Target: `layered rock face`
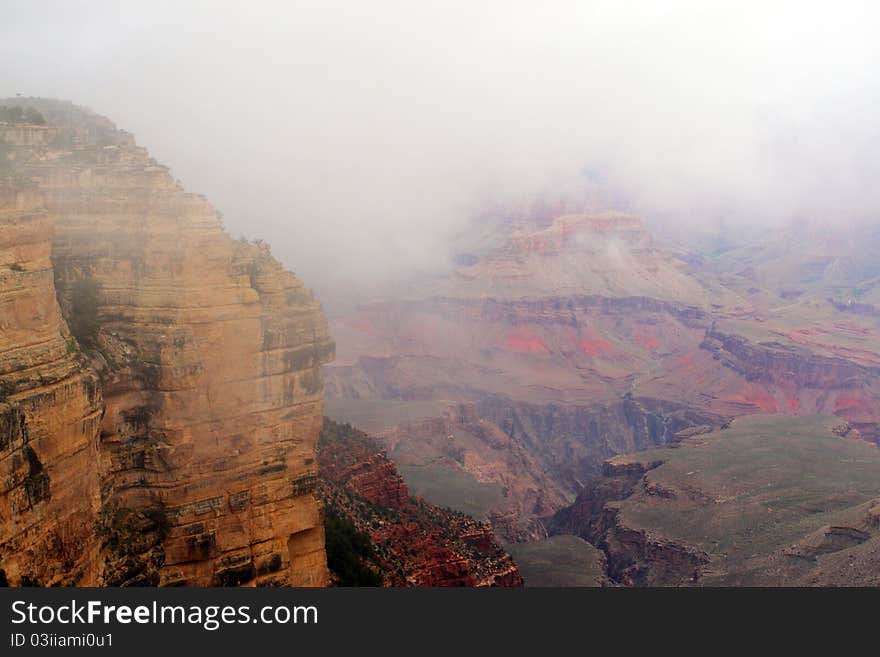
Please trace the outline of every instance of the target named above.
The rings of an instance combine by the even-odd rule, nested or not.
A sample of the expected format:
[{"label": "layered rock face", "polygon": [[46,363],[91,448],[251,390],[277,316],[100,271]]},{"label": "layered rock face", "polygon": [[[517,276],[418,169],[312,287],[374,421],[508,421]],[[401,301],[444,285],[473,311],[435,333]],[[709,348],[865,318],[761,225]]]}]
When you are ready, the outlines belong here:
[{"label": "layered rock face", "polygon": [[472,265],[462,267],[436,287],[435,295],[511,297],[560,296],[591,294],[604,297],[642,297],[705,306],[725,302],[734,305],[737,299],[719,287],[711,288],[690,275],[685,262],[655,245],[652,237],[637,216],[613,212],[593,214],[558,215],[548,226],[535,230],[514,232]]},{"label": "layered rock face", "polygon": [[619,509],[615,502],[631,497],[642,484],[652,497],[675,496],[674,492],[646,481],[646,473],[661,465],[663,461],[647,459],[637,460],[630,457],[619,457],[605,462],[601,476],[591,480],[578,496],[574,504],[558,512],[551,523],[551,532],[562,535],[577,534],[606,552],[606,575],[614,582],[628,586],[649,584],[662,585],[696,582],[700,577],[701,569],[709,560],[705,553],[672,540],[660,539],[650,533],[627,526],[621,519]]},{"label": "layered rock face", "polygon": [[409,503],[409,493],[407,485],[398,473],[395,464],[387,458],[385,452],[364,433],[347,425],[340,425],[328,420],[322,436],[322,443],[319,450],[319,466],[321,478],[362,498],[371,504],[396,509],[403,509]]},{"label": "layered rock face", "polygon": [[6,177],[0,185],[0,568],[9,583],[57,583],[96,584],[100,578],[99,542],[94,537],[102,504],[96,467],[103,406],[98,376],[82,364],[56,301],[51,260],[51,223],[36,187]]},{"label": "layered rock face", "polygon": [[[316,496],[315,446],[322,422],[321,365],[332,358],[334,350],[320,306],[303,284],[273,259],[265,246],[232,241],[223,231],[217,212],[200,196],[187,193],[131,137],[103,119],[67,104],[38,104],[58,133],[48,143],[16,142],[15,168],[35,183],[46,211],[37,221],[54,227],[50,264],[48,238],[37,254],[43,282],[32,293],[56,318],[44,326],[33,361],[50,353],[64,363],[67,348],[81,349],[83,365],[66,355],[80,388],[92,384],[92,401],[66,402],[65,411],[89,420],[92,434],[79,438],[79,451],[91,449],[84,472],[65,475],[91,482],[91,512],[100,514],[100,535],[91,534],[90,549],[102,559],[92,570],[92,584],[324,585],[327,581],[322,520]],[[12,329],[23,344],[3,339],[4,363],[12,346],[23,350],[28,317],[23,311]],[[53,278],[61,308],[77,340],[66,346],[52,283]],[[67,472],[50,449],[41,450],[30,438],[37,458]],[[43,423],[56,412],[49,407],[33,414]],[[52,500],[65,489],[49,482]],[[80,433],[86,433],[86,420],[79,419]],[[18,370],[13,378],[19,385],[24,375]]]}]

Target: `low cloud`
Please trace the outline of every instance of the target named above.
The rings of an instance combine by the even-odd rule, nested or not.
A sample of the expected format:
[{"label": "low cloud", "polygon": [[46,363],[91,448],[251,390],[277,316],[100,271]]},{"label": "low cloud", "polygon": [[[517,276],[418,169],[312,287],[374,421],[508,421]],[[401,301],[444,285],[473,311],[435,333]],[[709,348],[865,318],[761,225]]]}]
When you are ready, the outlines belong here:
[{"label": "low cloud", "polygon": [[317,290],[361,289],[448,264],[451,241],[486,204],[514,202],[542,194],[577,197],[585,187],[599,187],[667,232],[753,229],[803,216],[839,221],[872,220],[880,209],[880,147],[878,11],[872,3],[712,2],[314,2],[242,3],[36,2],[5,8],[0,41],[0,93],[68,98],[109,116],[130,131],[192,191],[205,193],[223,213],[230,233],[269,240],[275,253]]}]

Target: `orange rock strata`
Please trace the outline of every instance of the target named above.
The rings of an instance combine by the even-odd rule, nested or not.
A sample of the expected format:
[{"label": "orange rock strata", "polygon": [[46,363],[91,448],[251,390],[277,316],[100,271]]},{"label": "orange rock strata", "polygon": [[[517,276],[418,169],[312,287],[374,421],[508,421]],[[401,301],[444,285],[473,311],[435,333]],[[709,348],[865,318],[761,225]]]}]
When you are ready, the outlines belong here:
[{"label": "orange rock strata", "polygon": [[[324,410],[320,366],[333,358],[334,349],[321,308],[301,282],[273,259],[266,246],[233,241],[224,231],[218,214],[202,197],[186,192],[127,134],[102,118],[68,104],[41,102],[54,134],[38,138],[19,126],[0,135],[15,148],[6,165],[14,171],[0,209],[0,380],[6,393],[0,401],[0,461],[4,503],[0,518],[0,563],[10,583],[68,584],[325,585],[327,578],[322,519],[315,493],[317,469],[314,452]],[[65,558],[61,543],[76,543],[76,557]]]}]

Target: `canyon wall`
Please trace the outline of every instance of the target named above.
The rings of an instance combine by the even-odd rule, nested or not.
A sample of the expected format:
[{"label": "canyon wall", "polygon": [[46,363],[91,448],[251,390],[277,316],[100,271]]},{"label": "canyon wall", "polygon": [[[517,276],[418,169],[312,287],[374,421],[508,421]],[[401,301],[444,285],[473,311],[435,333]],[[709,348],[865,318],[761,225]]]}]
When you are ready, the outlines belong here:
[{"label": "canyon wall", "polygon": [[[326,585],[327,579],[321,511],[315,495],[317,471],[315,447],[323,415],[321,365],[333,358],[334,349],[321,308],[308,289],[273,258],[265,245],[232,240],[224,231],[218,214],[202,197],[187,192],[130,137],[103,118],[68,104],[35,100],[55,133],[38,140],[20,126],[2,136],[14,146],[11,167],[32,185],[42,209],[37,217],[12,221],[1,253],[36,271],[0,273],[21,287],[13,315],[4,315],[0,362],[16,390],[9,399],[24,410],[4,412],[25,431],[15,449],[30,460],[4,452],[4,476],[24,492],[23,471],[30,467],[32,479],[47,471],[46,500],[74,493],[63,486],[69,476],[89,489],[72,508],[83,507],[80,531],[91,558],[83,581],[65,564],[53,575],[29,570],[16,555],[36,548],[39,534],[10,533],[11,520],[1,519],[3,566],[13,584],[32,578],[41,583],[236,585]],[[32,384],[43,401],[29,413],[22,386]],[[51,371],[36,379],[15,358]],[[26,253],[25,231],[42,241]],[[33,518],[52,512],[48,505]],[[23,425],[13,414],[24,412]]]},{"label": "canyon wall", "polygon": [[99,479],[95,468],[103,406],[100,386],[96,372],[84,367],[56,302],[51,259],[51,223],[36,187],[8,176],[0,183],[0,570],[1,580],[16,584],[65,582],[85,585],[97,583],[101,571],[98,542],[95,537],[101,506]]}]

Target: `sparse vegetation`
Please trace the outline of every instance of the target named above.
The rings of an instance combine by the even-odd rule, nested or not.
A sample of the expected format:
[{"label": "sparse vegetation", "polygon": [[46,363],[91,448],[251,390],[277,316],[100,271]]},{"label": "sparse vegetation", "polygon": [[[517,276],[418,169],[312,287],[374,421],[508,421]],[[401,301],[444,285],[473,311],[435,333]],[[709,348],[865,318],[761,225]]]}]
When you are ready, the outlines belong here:
[{"label": "sparse vegetation", "polygon": [[11,123],[16,123],[23,122],[24,118],[24,111],[22,107],[18,106],[0,106],[0,121],[3,121]]},{"label": "sparse vegetation", "polygon": [[[8,397],[10,395],[14,393],[16,388],[15,384],[10,381],[4,380],[0,380],[0,402],[5,401]],[[0,445],[2,445],[2,438],[0,438]]]},{"label": "sparse vegetation", "polygon": [[[619,525],[706,553],[711,563],[700,582],[711,585],[777,585],[783,582],[792,583],[813,568],[812,584],[828,576],[830,582],[860,583],[848,558],[863,559],[857,550],[840,549],[818,561],[798,556],[829,526],[867,530],[872,538],[861,548],[868,554],[877,547],[876,526],[865,520],[880,494],[880,458],[876,447],[865,441],[841,436],[842,427],[840,418],[808,416],[753,415],[737,418],[728,429],[702,436],[691,446],[638,453],[641,463],[660,459],[664,464],[650,471],[629,497],[613,504],[620,509]],[[664,583],[664,565],[650,572],[646,583]]]},{"label": "sparse vegetation", "polygon": [[516,561],[525,580],[526,586],[544,587],[573,586],[593,587],[602,585],[606,578],[604,570],[604,555],[597,549],[579,537],[566,535],[559,535],[538,541],[510,544],[505,546]]},{"label": "sparse vegetation", "polygon": [[74,566],[77,559],[81,554],[81,544],[91,530],[90,525],[75,517],[62,517],[59,512],[55,510],[52,526],[48,533],[48,551],[60,560],[64,569],[69,570]]},{"label": "sparse vegetation", "polygon": [[39,125],[46,125],[46,120],[43,114],[33,107],[9,106],[0,106],[0,121],[16,124],[25,123]]},{"label": "sparse vegetation", "polygon": [[74,283],[71,290],[71,309],[69,322],[71,331],[80,344],[92,347],[97,345],[99,325],[98,316],[98,301],[99,285],[93,279],[83,279]]},{"label": "sparse vegetation", "polygon": [[156,586],[159,582],[159,570],[165,558],[163,543],[168,533],[170,525],[164,504],[158,499],[150,507],[140,510],[116,507],[112,505],[105,506],[99,527],[103,536],[103,543],[107,550],[107,583],[111,586]]},{"label": "sparse vegetation", "polygon": [[25,122],[37,125],[46,125],[46,120],[42,113],[32,107],[26,107],[24,114]]}]

